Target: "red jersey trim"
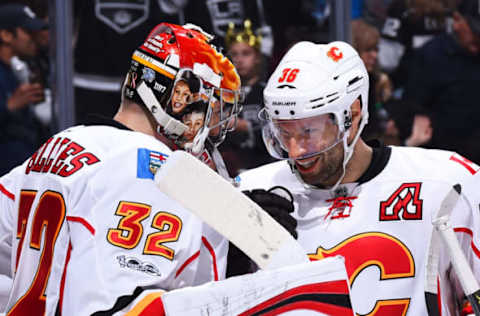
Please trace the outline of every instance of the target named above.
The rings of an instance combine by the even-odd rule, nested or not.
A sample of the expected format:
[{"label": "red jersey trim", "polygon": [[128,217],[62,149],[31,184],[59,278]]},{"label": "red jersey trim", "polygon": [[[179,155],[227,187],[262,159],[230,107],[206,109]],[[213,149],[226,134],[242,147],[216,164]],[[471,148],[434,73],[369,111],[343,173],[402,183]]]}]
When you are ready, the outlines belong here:
[{"label": "red jersey trim", "polygon": [[94,227],[90,224],[84,219],[80,217],[72,216],[67,216],[67,221],[73,222],[77,222],[83,225],[88,230],[89,230],[92,235],[95,235],[95,231]]},{"label": "red jersey trim", "polygon": [[200,251],[198,251],[194,254],[184,262],[178,270],[175,275],[175,278],[177,278],[183,271],[188,265],[196,259],[197,259],[200,253]]},{"label": "red jersey trim", "polygon": [[0,185],[0,192],[2,193],[12,200],[15,201],[15,195],[9,191],[1,184]]},{"label": "red jersey trim", "polygon": [[217,267],[216,256],[213,248],[206,238],[207,237],[202,236],[202,241],[205,246],[209,251],[212,257],[213,268],[214,276],[214,280],[217,281],[218,281],[218,272]]},{"label": "red jersey trim", "polygon": [[71,242],[69,242],[69,244],[66,256],[64,269],[62,274],[60,290],[60,294],[59,301],[58,306],[59,304],[59,311],[60,311],[59,315],[61,316],[62,314],[62,308],[64,293],[65,284],[66,274],[67,269],[70,259],[72,247]]},{"label": "red jersey trim", "polygon": [[454,228],[454,231],[468,234],[472,238],[471,245],[473,251],[476,256],[480,259],[480,251],[476,246],[474,243],[473,237],[473,233],[469,228],[461,227],[457,227],[459,228]]},{"label": "red jersey trim", "polygon": [[438,275],[437,277],[437,302],[440,316],[442,316],[442,305],[441,292],[440,281]]}]

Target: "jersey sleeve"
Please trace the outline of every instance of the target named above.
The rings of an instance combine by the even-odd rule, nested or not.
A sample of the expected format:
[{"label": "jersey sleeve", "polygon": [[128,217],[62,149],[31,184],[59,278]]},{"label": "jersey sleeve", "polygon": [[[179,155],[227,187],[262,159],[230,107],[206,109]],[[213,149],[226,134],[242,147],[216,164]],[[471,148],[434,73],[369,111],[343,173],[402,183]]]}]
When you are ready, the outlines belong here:
[{"label": "jersey sleeve", "polygon": [[407,15],[408,11],[406,7],[406,1],[402,0],[394,0],[389,6],[384,24],[381,30],[381,37],[387,39],[400,43],[404,45],[408,42],[408,38],[407,38],[404,20]]},{"label": "jersey sleeve", "polygon": [[395,0],[390,4],[384,24],[380,31],[381,31],[381,37],[379,41],[379,51],[378,55],[379,63],[384,70],[391,72],[397,68],[406,50],[406,42],[402,15],[404,14],[406,10],[404,1],[400,0]]},{"label": "jersey sleeve", "polygon": [[13,272],[12,271],[12,244],[13,232],[15,225],[14,216],[15,218],[15,202],[17,197],[15,194],[15,180],[18,177],[21,166],[19,166],[0,178],[0,312],[4,311],[8,299],[9,293],[12,283]]},{"label": "jersey sleeve", "polygon": [[15,196],[14,183],[17,168],[0,178],[0,274],[11,276],[10,261],[12,245],[12,241],[14,221]]}]

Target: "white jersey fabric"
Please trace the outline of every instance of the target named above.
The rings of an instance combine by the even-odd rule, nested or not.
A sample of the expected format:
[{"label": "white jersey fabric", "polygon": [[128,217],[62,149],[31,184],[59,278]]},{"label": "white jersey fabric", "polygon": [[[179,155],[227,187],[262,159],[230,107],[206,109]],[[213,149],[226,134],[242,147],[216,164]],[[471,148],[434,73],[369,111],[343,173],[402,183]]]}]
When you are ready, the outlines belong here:
[{"label": "white jersey fabric", "polygon": [[[287,161],[277,162],[240,174],[240,189],[270,188],[279,185],[289,188],[294,197],[295,207],[294,217],[298,220],[298,241],[307,251],[312,260],[338,255],[344,256],[351,285],[353,308],[359,315],[409,315],[427,315],[425,296],[425,268],[429,243],[433,227],[431,223],[444,197],[454,184],[471,182],[479,167],[453,152],[402,147],[375,147],[371,166],[357,183],[342,184],[336,192],[306,188],[291,171]],[[476,275],[480,276],[479,228],[480,222],[478,205],[462,196],[451,214],[453,226]],[[453,274],[447,253],[442,250],[439,271],[442,315],[457,315],[463,294]],[[465,191],[472,192],[471,183]]]},{"label": "white jersey fabric", "polygon": [[21,167],[19,166],[0,178],[0,212],[2,219],[0,222],[0,313],[5,311],[5,309],[8,299],[12,283],[12,272],[10,264],[11,263],[12,239],[13,218],[15,213],[14,211],[15,205],[15,195],[6,188],[13,188],[15,184],[16,175]]},{"label": "white jersey fabric", "polygon": [[[89,315],[93,314],[110,315],[126,306],[144,289],[160,289],[169,290],[203,283],[224,278],[228,245],[227,241],[189,212],[160,192],[154,184],[153,175],[171,153],[170,149],[153,137],[126,129],[123,125],[112,121],[108,125],[79,126],[68,129],[54,136],[20,167],[1,179],[4,190],[14,196],[14,207],[0,213],[1,241],[1,264],[8,262],[9,271],[0,271],[7,276],[13,276],[13,285],[7,305],[8,315],[55,315],[57,307],[62,315]],[[6,252],[10,238],[11,254]]]}]

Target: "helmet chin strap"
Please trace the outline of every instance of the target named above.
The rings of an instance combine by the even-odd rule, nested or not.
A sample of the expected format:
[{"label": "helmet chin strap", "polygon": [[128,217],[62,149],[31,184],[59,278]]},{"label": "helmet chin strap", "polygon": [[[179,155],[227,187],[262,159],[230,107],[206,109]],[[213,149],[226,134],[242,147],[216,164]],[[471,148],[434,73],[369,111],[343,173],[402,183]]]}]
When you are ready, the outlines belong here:
[{"label": "helmet chin strap", "polygon": [[217,169],[218,174],[222,176],[225,179],[233,184],[233,185],[238,186],[238,183],[233,180],[230,176],[228,172],[224,161],[223,158],[218,150],[216,146],[212,145],[211,155]]},{"label": "helmet chin strap", "polygon": [[192,146],[191,147],[191,152],[195,155],[200,154],[202,150],[203,152],[205,142],[208,136],[210,131],[209,127],[208,127],[204,125],[200,131],[196,135],[193,140]]},{"label": "helmet chin strap", "polygon": [[344,135],[342,143],[343,143],[344,152],[344,156],[342,166],[342,173],[341,175],[333,187],[329,189],[330,191],[334,192],[344,178],[346,174],[346,167],[352,155],[354,142],[353,141],[351,147],[349,146],[347,140],[350,133],[347,131]]}]

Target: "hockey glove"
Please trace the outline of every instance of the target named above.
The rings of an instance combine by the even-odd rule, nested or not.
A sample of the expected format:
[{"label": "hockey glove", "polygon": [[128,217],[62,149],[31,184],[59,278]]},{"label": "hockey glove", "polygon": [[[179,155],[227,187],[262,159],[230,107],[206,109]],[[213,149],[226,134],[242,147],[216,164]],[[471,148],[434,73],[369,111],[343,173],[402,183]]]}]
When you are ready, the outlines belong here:
[{"label": "hockey glove", "polygon": [[[297,240],[297,234],[296,230],[297,222],[291,215],[294,210],[293,197],[289,191],[285,188],[277,186],[267,191],[262,189],[256,189],[249,191],[243,191],[243,193],[256,203],[281,225]],[[287,198],[272,192],[274,191],[281,192],[287,194],[289,198]]]},{"label": "hockey glove", "polygon": [[[276,186],[267,191],[262,189],[257,189],[249,191],[243,191],[243,193],[256,203],[289,232],[296,240],[297,234],[296,230],[297,222],[290,214],[294,211],[293,197],[287,189],[279,186]],[[257,269],[256,265],[239,249],[230,242],[227,263],[227,277],[245,274],[255,272]],[[287,195],[287,197],[284,197],[278,194]],[[273,193],[273,191],[277,192],[280,194]]]}]

